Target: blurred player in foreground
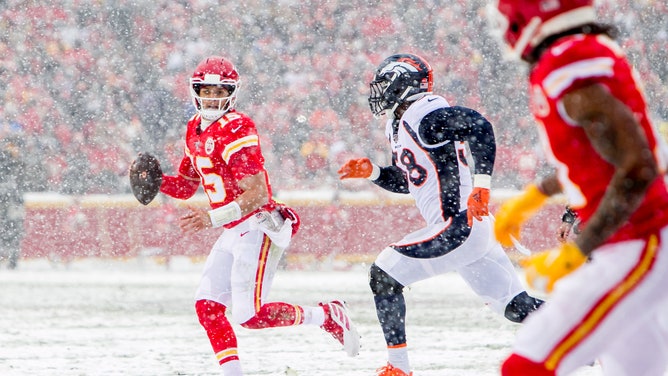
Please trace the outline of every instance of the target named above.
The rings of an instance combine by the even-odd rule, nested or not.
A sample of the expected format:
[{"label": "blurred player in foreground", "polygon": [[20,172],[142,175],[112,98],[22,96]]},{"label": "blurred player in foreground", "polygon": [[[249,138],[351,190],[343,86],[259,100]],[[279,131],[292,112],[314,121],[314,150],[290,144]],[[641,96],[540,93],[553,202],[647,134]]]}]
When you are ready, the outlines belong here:
[{"label": "blurred player in foreground", "polygon": [[201,183],[210,201],[211,210],[191,207],[189,213],[180,218],[180,226],[185,233],[192,233],[211,228],[224,229],[209,254],[196,295],[196,310],[200,323],[205,329],[217,358],[226,376],[242,375],[234,330],[226,315],[227,308],[231,309],[231,319],[245,328],[258,329],[306,324],[320,326],[342,344],[349,356],[356,356],[359,350],[359,338],[342,302],[334,301],[310,307],[280,302],[265,302],[282,254],[298,227],[299,219],[291,209],[276,203],[273,198],[255,124],[247,115],[237,112],[234,108],[239,90],[239,76],[232,63],[221,56],[212,56],[200,62],[190,80],[190,90],[197,113],[187,124],[185,154],[181,162],[177,176],[163,176],[161,191],[170,196],[181,199],[189,199],[195,193]]},{"label": "blurred player in foreground", "polygon": [[[433,80],[431,66],[418,55],[398,54],[387,58],[378,66],[370,86],[369,104],[375,117],[387,114],[386,135],[392,150],[392,166],[379,167],[366,158],[349,160],[339,171],[340,179],[365,178],[390,191],[412,195],[427,225],[384,249],[370,268],[370,286],[374,296],[377,314],[386,340],[389,362],[378,371],[378,375],[387,376],[411,375],[407,349],[405,322],[406,307],[403,292],[405,286],[446,272],[457,271],[477,294],[494,310],[514,322],[520,322],[543,302],[527,295],[510,261],[499,243],[494,240],[488,212],[491,178],[496,152],[495,138],[492,126],[483,116],[471,109],[449,105],[443,97],[432,94]],[[473,177],[466,154],[466,143],[470,148],[475,168]]]},{"label": "blurred player in foreground", "polygon": [[496,9],[507,43],[517,55],[530,64],[531,106],[545,151],[557,169],[555,174],[527,187],[523,194],[503,205],[496,215],[495,232],[501,243],[511,245],[511,236],[519,237],[522,223],[540,208],[548,196],[563,192],[580,220],[578,237],[523,260],[529,285],[552,292],[549,302],[520,327],[512,354],[503,362],[502,375],[566,375],[598,358],[606,375],[664,375],[668,354],[665,322],[668,312],[668,196],[662,173],[664,161],[661,141],[648,116],[645,100],[634,72],[620,48],[612,39],[614,28],[596,22],[593,0],[544,1],[500,0]]}]

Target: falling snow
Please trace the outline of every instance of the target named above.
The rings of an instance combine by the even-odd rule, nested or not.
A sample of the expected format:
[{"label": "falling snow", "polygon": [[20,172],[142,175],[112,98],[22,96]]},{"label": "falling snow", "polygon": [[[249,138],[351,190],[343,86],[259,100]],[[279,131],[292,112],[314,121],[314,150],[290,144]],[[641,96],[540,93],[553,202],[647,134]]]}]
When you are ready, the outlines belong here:
[{"label": "falling snow", "polygon": [[[79,257],[100,254],[100,248],[63,263],[64,255],[18,259],[23,225],[26,211],[36,210],[41,223],[65,223],[66,231],[48,233],[49,242],[58,243],[97,233],[100,220],[125,232],[113,215],[92,218],[85,215],[108,201],[95,198],[130,194],[126,173],[130,163],[141,150],[158,155],[167,174],[175,172],[182,155],[184,125],[193,112],[186,82],[195,64],[207,55],[224,55],[236,63],[243,83],[237,107],[255,120],[276,196],[325,190],[337,198],[368,189],[367,182],[339,182],[335,172],[346,158],[367,156],[382,166],[390,162],[381,122],[372,118],[366,102],[371,71],[384,57],[402,51],[424,56],[434,68],[435,90],[453,104],[474,108],[494,123],[498,146],[493,188],[514,190],[546,172],[526,102],[525,67],[503,59],[485,14],[486,1],[325,0],[314,3],[294,0],[190,1],[155,0],[151,1],[5,0],[0,8],[0,317],[0,375],[220,375],[212,350],[195,314],[192,300],[202,263],[178,255],[166,266],[150,253],[120,260],[118,244],[108,243],[110,258]],[[362,262],[345,271],[331,271],[322,263],[313,263],[310,271],[280,270],[271,298],[305,304],[336,298],[347,300],[363,335],[361,356],[348,359],[327,334],[316,328],[269,329],[257,332],[238,328],[242,361],[249,375],[369,375],[385,362],[385,347],[367,284],[366,267]],[[501,360],[508,354],[517,326],[487,310],[454,273],[414,285],[407,293],[409,346],[416,376],[463,376],[496,375]],[[597,0],[600,18],[620,27],[620,41],[643,81],[651,115],[664,137],[668,131],[668,8],[663,1]],[[174,212],[164,213],[158,232],[173,232]],[[317,260],[328,260],[341,249],[313,249]],[[597,365],[581,370],[577,375],[600,375]],[[60,206],[52,197],[66,197],[71,204]],[[360,248],[369,248],[369,239],[359,238]],[[319,233],[307,223],[301,230]],[[108,240],[111,229],[98,235]],[[38,248],[25,254],[40,254]]]},{"label": "falling snow", "polygon": [[[0,329],[0,373],[4,376],[49,376],[53,375],[120,376],[221,375],[205,334],[195,316],[193,295],[202,265],[183,258],[174,259],[169,268],[151,258],[116,262],[89,258],[75,262],[67,268],[40,260],[25,262],[19,270],[0,272]],[[368,287],[366,267],[360,266],[347,271],[279,271],[269,299],[309,305],[325,300],[345,299],[362,337],[362,348],[359,357],[349,358],[330,335],[315,326],[280,328],[253,331],[236,326],[242,362],[248,375],[285,375],[288,367],[301,376],[369,376],[386,361],[385,341],[375,315],[372,295]],[[451,273],[413,285],[406,293],[408,346],[415,374],[422,376],[473,376],[496,375],[501,361],[508,353],[518,326],[486,308],[457,274]],[[596,365],[577,372],[578,376],[600,375],[600,368]]]}]

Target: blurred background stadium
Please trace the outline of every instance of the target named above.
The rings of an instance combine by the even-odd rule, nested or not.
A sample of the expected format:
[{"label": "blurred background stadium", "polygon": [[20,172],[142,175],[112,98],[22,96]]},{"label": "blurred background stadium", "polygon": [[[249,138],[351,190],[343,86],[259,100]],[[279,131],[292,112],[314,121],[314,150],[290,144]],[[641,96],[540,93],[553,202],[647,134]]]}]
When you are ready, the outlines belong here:
[{"label": "blurred background stadium", "polygon": [[[24,257],[50,257],[54,260],[90,256],[131,257],[140,254],[192,254],[207,250],[215,234],[205,234],[197,239],[182,239],[173,221],[183,204],[163,197],[147,208],[140,207],[130,195],[125,171],[140,150],[158,154],[167,173],[172,173],[181,157],[184,125],[193,112],[186,82],[197,62],[207,55],[221,54],[235,62],[244,82],[237,109],[250,115],[257,123],[275,194],[303,213],[305,224],[292,249],[304,260],[347,262],[363,259],[419,224],[417,213],[404,198],[383,194],[366,182],[339,182],[335,171],[349,156],[368,156],[380,164],[389,163],[383,132],[383,122],[372,118],[366,100],[372,69],[386,56],[400,51],[423,55],[435,69],[435,90],[454,104],[475,108],[492,121],[496,128],[498,151],[494,182],[496,202],[546,171],[526,104],[523,66],[501,60],[500,48],[490,34],[485,11],[486,1],[329,0],[305,2],[290,0],[221,2],[205,0],[156,1],[0,0],[0,132],[3,153],[0,183],[3,248],[0,253],[5,259],[17,235]],[[651,113],[662,131],[668,129],[668,7],[664,1],[597,1],[601,16],[620,27],[620,39],[644,82]],[[557,203],[525,231],[529,247],[539,247],[552,239],[551,218],[558,220],[561,203]],[[206,204],[199,196],[192,202]]]}]

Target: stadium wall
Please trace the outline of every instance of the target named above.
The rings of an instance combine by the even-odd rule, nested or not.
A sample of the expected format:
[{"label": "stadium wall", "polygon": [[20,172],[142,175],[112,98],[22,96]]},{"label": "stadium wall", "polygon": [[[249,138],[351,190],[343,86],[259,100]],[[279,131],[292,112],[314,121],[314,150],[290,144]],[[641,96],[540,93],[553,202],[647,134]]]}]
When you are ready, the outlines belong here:
[{"label": "stadium wall", "polygon": [[[118,258],[153,257],[168,258],[175,255],[186,256],[199,260],[206,256],[221,230],[213,229],[189,236],[182,235],[176,220],[189,206],[207,206],[206,196],[199,194],[187,201],[174,200],[161,195],[148,206],[142,206],[130,195],[91,195],[78,197],[47,193],[32,193],[25,196],[26,215],[22,251],[22,258],[46,258],[63,262],[84,257]],[[279,193],[276,198],[294,208],[302,218],[302,226],[286,254],[285,261],[289,267],[302,268],[325,263],[342,267],[356,263],[372,261],[386,245],[398,240],[405,234],[422,227],[423,221],[409,196],[380,193],[376,191],[355,192],[335,191],[291,191]],[[522,234],[522,242],[528,249],[537,250],[556,245],[556,231],[565,204],[559,199],[549,202],[544,209],[527,223]],[[491,205],[493,213],[499,204],[518,192],[497,190],[493,192]],[[509,249],[511,256],[517,256],[516,251]]]}]

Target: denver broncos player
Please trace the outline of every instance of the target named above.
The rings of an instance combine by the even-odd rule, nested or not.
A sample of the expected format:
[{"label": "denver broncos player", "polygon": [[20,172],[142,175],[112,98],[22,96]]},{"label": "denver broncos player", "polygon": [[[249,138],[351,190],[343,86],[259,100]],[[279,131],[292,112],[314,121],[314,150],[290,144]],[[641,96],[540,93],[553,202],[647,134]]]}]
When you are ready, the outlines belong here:
[{"label": "denver broncos player", "polygon": [[[543,302],[527,295],[510,261],[499,243],[494,240],[488,212],[489,193],[496,150],[493,126],[480,114],[471,109],[449,105],[443,97],[432,94],[433,82],[432,68],[423,58],[410,54],[396,54],[385,59],[378,67],[370,86],[369,103],[374,116],[387,115],[386,135],[392,151],[392,166],[379,167],[366,158],[349,160],[339,171],[340,179],[367,178],[379,186],[390,191],[412,195],[426,223],[425,227],[388,246],[378,256],[370,269],[370,286],[373,293],[377,313],[387,345],[389,363],[377,371],[379,376],[411,375],[406,343],[404,287],[421,280],[456,270],[480,297],[495,311],[515,322],[520,322]],[[466,147],[467,143],[472,155],[473,167],[469,165]]]},{"label": "denver broncos player", "polygon": [[242,375],[234,330],[226,315],[227,308],[231,309],[231,319],[245,328],[256,329],[307,324],[320,326],[341,343],[349,356],[356,356],[359,350],[359,337],[342,302],[334,301],[311,307],[279,302],[265,303],[281,255],[299,226],[299,219],[293,209],[277,204],[273,199],[255,124],[248,116],[234,109],[240,85],[239,76],[231,61],[219,56],[212,56],[200,62],[190,80],[190,90],[197,112],[187,123],[185,153],[176,176],[163,176],[161,191],[170,196],[185,200],[195,193],[201,183],[210,202],[211,210],[191,207],[189,213],[180,218],[180,226],[184,232],[191,233],[213,227],[224,229],[208,256],[196,296],[195,308],[201,324],[205,329],[217,358],[226,376]]},{"label": "denver broncos player", "polygon": [[649,118],[644,97],[635,73],[620,48],[613,40],[613,27],[597,23],[592,0],[531,1],[527,0],[500,0],[497,7],[507,44],[517,55],[530,64],[530,101],[545,153],[556,168],[555,174],[527,187],[523,194],[503,205],[496,216],[495,234],[502,243],[511,244],[511,236],[519,237],[521,224],[540,208],[546,197],[561,192],[566,194],[569,206],[579,215],[581,232],[575,240],[563,243],[559,247],[531,256],[523,262],[530,286],[553,291],[549,302],[527,321],[518,333],[513,352],[503,364],[502,375],[566,375],[598,358],[606,375],[663,375],[667,367],[668,345],[665,323],[668,310],[668,194],[663,176],[665,161],[663,144]]}]

